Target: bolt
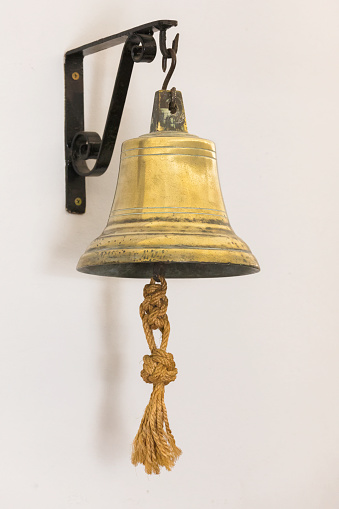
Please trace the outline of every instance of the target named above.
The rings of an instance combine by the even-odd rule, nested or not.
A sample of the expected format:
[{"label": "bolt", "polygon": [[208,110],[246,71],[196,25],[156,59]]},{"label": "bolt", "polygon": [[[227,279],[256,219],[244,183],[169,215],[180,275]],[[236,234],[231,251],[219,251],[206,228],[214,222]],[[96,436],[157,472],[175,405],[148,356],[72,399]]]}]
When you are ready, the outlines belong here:
[{"label": "bolt", "polygon": [[73,80],[78,80],[80,76],[78,72],[73,72],[72,75]]},{"label": "bolt", "polygon": [[80,197],[76,197],[74,201],[75,205],[80,206],[82,203],[82,199]]}]

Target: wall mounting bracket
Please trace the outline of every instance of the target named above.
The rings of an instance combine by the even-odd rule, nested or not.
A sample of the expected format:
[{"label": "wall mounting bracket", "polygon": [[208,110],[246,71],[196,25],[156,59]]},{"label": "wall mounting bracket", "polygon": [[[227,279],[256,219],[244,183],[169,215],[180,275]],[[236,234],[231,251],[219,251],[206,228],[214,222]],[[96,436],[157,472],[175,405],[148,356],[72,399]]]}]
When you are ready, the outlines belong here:
[{"label": "wall mounting bracket", "polygon": [[[152,62],[156,54],[156,44],[153,33],[160,30],[160,48],[164,59],[170,58],[170,53],[166,49],[165,41],[167,29],[178,25],[176,20],[159,20],[127,30],[68,51],[65,55],[65,147],[66,169],[66,210],[71,213],[81,214],[85,212],[86,206],[86,196],[85,179],[89,176],[100,176],[107,170],[113,153],[134,64],[140,62]],[[120,44],[124,44],[102,138],[96,132],[84,131],[84,88],[83,65],[84,57]],[[89,169],[86,162],[89,158],[96,160],[94,167]]]}]

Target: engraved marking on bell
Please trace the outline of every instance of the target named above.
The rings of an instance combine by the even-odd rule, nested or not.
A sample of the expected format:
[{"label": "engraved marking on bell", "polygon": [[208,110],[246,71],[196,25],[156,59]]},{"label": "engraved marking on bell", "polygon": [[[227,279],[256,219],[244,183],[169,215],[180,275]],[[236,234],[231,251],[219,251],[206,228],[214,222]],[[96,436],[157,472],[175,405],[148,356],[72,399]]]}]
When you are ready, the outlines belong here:
[{"label": "engraved marking on bell", "polygon": [[78,80],[80,76],[78,72],[73,72],[72,75],[73,80]]},{"label": "engraved marking on bell", "polygon": [[75,205],[80,206],[82,203],[82,199],[80,197],[76,197],[74,201]]},{"label": "engraved marking on bell", "polygon": [[[239,248],[222,247],[194,246],[180,246],[176,245],[175,248],[177,250],[194,250],[205,251],[203,250],[215,251],[234,252],[244,259],[244,255],[248,254],[253,256],[250,250],[241,249],[241,253]],[[109,252],[124,252],[127,250],[136,250],[139,246],[124,247],[124,250],[110,246],[110,250],[108,251],[106,246],[102,247],[96,245],[95,251],[100,252],[100,251],[105,255],[109,255]],[[167,245],[159,245],[153,249],[144,249],[143,252],[154,252],[162,250],[163,253],[165,249],[169,249]],[[90,252],[95,250],[89,248],[87,251]]]}]

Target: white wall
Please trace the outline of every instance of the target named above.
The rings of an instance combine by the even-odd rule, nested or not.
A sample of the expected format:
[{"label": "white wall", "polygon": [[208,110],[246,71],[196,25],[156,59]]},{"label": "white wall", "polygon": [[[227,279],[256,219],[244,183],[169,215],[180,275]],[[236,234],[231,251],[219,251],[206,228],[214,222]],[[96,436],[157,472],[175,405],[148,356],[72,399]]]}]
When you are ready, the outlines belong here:
[{"label": "white wall", "polygon": [[[339,508],[339,438],[338,233],[339,5],[335,0],[235,1],[118,1],[61,0],[57,2],[18,0],[1,7],[1,127],[2,177],[0,204],[1,234],[0,473],[0,507],[4,509],[133,508],[326,509]],[[179,368],[179,377],[165,392],[171,425],[183,454],[173,471],[150,477],[130,464],[131,444],[152,389],[139,378],[142,356],[148,352],[138,313],[145,281],[97,278],[75,272],[78,257],[105,225],[113,198],[121,141],[148,132],[153,95],[163,81],[160,54],[152,64],[136,65],[113,161],[106,175],[88,182],[88,211],[80,218],[64,212],[63,111],[63,53],[70,48],[161,17],[179,20],[180,40],[177,71],[171,83],[183,92],[190,132],[216,141],[220,176],[227,209],[235,231],[247,241],[262,266],[261,274],[241,278],[169,281],[169,315],[172,327],[169,347]],[[102,131],[120,52],[119,47],[86,59],[87,129]]]}]

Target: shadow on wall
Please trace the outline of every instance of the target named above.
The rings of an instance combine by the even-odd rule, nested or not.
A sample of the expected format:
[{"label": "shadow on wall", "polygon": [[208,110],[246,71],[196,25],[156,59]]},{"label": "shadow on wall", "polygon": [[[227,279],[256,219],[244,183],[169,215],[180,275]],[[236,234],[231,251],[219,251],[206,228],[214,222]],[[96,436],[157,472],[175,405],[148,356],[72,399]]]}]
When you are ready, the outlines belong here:
[{"label": "shadow on wall", "polygon": [[120,283],[119,279],[113,278],[107,278],[103,282],[99,315],[101,327],[101,346],[100,369],[102,381],[102,388],[101,401],[99,409],[98,434],[98,452],[100,456],[106,459],[116,459],[122,450],[121,444],[127,441],[123,436],[125,428],[121,420],[121,401],[123,373],[123,366],[121,355],[123,340],[123,327],[121,322],[120,304],[119,293]]},{"label": "shadow on wall", "polygon": [[[77,242],[79,234],[77,227],[72,230],[71,223],[64,238],[65,244],[59,246],[49,260],[50,272],[55,275],[73,279],[71,287],[75,291],[79,290],[78,285],[83,291],[90,292],[88,304],[98,324],[95,335],[92,339],[97,345],[99,359],[93,358],[94,371],[99,361],[99,377],[101,384],[97,413],[94,417],[97,421],[96,449],[100,457],[104,459],[116,459],[120,454],[121,447],[119,445],[127,441],[123,439],[124,427],[121,421],[122,412],[121,405],[121,396],[124,371],[122,365],[123,327],[121,315],[121,295],[122,283],[119,278],[93,276],[77,273],[75,269],[76,263],[82,252]],[[86,214],[80,217],[66,219],[80,219],[84,229],[83,236],[86,232],[85,226]],[[86,314],[82,319],[86,321]],[[86,284],[86,281],[95,285]],[[73,278],[79,278],[76,282]]]},{"label": "shadow on wall", "polygon": [[[99,361],[99,377],[101,384],[97,414],[93,417],[97,422],[97,429],[94,438],[98,455],[104,459],[116,459],[120,454],[124,427],[121,421],[121,399],[123,372],[121,360],[123,326],[120,322],[120,294],[121,284],[120,279],[90,276],[76,272],[76,266],[80,257],[93,239],[99,236],[106,225],[113,199],[118,173],[118,163],[120,155],[120,145],[117,143],[109,170],[100,179],[92,178],[86,179],[87,209],[85,214],[79,215],[67,213],[64,208],[64,196],[57,196],[58,215],[54,226],[55,238],[50,249],[46,270],[48,274],[60,278],[66,278],[71,293],[84,292],[91,293],[86,300],[93,313],[98,324],[97,331],[92,340],[97,343],[99,359],[93,358],[94,371]],[[101,132],[106,119],[96,113],[97,107],[97,97],[101,97],[103,90],[102,81],[93,78],[101,75],[103,66],[110,64],[111,55],[103,53],[105,60],[95,59],[91,60],[91,71],[89,79],[93,80],[89,97],[90,102],[86,114],[90,119],[89,125],[102,125]],[[64,169],[60,167],[60,178],[64,179]],[[86,315],[82,318],[86,321]]]},{"label": "shadow on wall", "polygon": [[[121,418],[122,414],[121,401],[123,374],[121,355],[123,343],[120,307],[122,282],[118,279],[90,276],[77,273],[76,266],[80,257],[93,239],[99,236],[106,225],[113,199],[118,173],[120,153],[120,144],[118,140],[109,169],[100,179],[92,178],[86,179],[87,209],[85,214],[81,215],[68,214],[64,208],[64,196],[56,196],[58,213],[54,227],[56,241],[52,241],[45,269],[49,276],[68,279],[70,293],[78,292],[80,287],[82,291],[91,292],[91,285],[85,282],[92,281],[95,293],[90,296],[90,305],[98,323],[98,337],[93,337],[93,342],[99,342],[99,375],[102,386],[98,404],[96,441],[98,454],[102,458],[115,460],[120,455],[121,445],[127,440],[123,440],[124,428]],[[108,52],[102,52],[101,59],[96,58],[91,61],[90,74],[86,74],[86,63],[85,67],[85,80],[90,80],[89,104],[85,112],[86,120],[90,119],[87,129],[96,129],[96,124],[102,127],[97,131],[102,133],[108,109],[104,108],[104,115],[97,106],[97,98],[102,96],[104,91],[103,82],[96,76],[101,76],[104,68],[111,66],[112,55]],[[127,126],[132,123],[131,114],[124,111]],[[120,129],[119,137],[126,139],[125,133]],[[64,170],[60,167],[60,178],[64,179]],[[93,364],[98,361],[94,357]],[[114,27],[110,33],[115,33]]]}]

